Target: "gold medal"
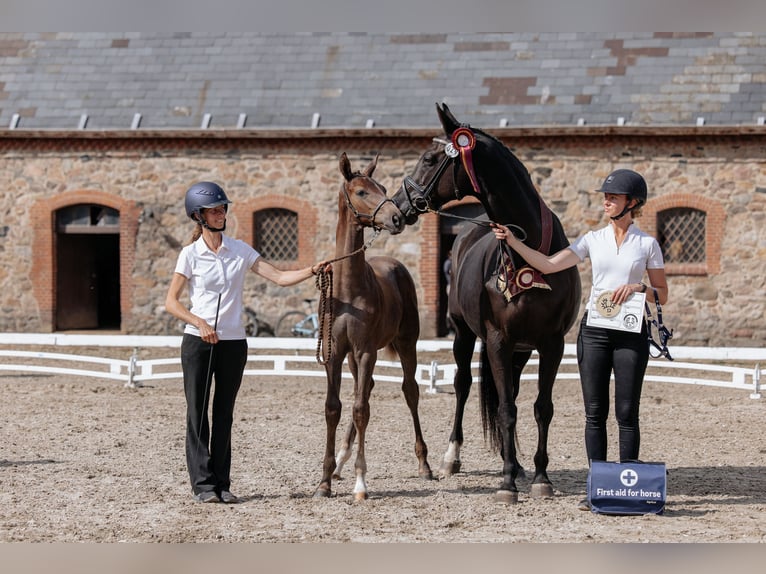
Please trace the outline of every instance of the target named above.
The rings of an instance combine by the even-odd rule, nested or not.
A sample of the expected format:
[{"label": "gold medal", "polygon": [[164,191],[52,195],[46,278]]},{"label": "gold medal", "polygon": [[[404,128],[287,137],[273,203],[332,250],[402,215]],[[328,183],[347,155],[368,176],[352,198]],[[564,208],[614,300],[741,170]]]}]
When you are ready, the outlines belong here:
[{"label": "gold medal", "polygon": [[603,291],[597,298],[594,305],[597,312],[604,317],[611,318],[619,314],[621,307],[621,305],[614,303],[612,300],[613,291]]}]

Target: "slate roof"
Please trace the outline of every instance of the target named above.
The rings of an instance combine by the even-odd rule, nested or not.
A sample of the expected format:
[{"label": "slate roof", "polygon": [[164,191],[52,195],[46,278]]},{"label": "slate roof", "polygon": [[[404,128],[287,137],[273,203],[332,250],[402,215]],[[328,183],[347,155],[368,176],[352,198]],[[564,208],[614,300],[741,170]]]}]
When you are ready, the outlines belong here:
[{"label": "slate roof", "polygon": [[246,128],[364,128],[371,119],[376,127],[439,127],[433,103],[445,100],[462,120],[479,127],[571,125],[578,124],[693,125],[702,117],[706,125],[754,125],[766,114],[766,33],[435,33],[413,34],[352,33],[116,33],[0,33],[0,129],[78,129],[85,114],[85,130],[129,129],[139,113],[141,129],[198,129],[209,113],[209,128],[236,128],[244,113]]}]

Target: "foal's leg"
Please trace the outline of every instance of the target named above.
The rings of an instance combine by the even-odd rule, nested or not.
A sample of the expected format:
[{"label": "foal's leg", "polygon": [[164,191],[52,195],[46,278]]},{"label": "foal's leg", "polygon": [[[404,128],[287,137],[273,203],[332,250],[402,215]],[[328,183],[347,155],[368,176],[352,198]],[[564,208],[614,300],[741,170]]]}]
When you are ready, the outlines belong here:
[{"label": "foal's leg", "polygon": [[[342,468],[352,455],[354,441],[356,437],[356,429],[353,418],[351,418],[348,425],[343,439],[340,445],[336,458],[336,468],[333,474],[333,479],[341,479]],[[352,376],[354,383],[356,393],[358,377],[358,367],[353,353],[349,353],[348,358],[349,370]]]},{"label": "foal's leg", "polygon": [[401,342],[394,343],[394,347],[398,354],[403,368],[403,375],[402,390],[413,420],[415,435],[415,451],[419,464],[418,474],[420,478],[432,479],[433,475],[427,459],[428,450],[424,440],[420,423],[418,409],[420,390],[417,383],[415,375],[417,364],[416,340],[407,343]]},{"label": "foal's leg", "polygon": [[450,435],[448,447],[439,470],[442,477],[447,477],[461,470],[460,449],[463,443],[463,430],[462,423],[465,407],[470,391],[472,383],[471,360],[473,355],[476,336],[462,319],[456,320],[453,316],[453,321],[456,331],[455,338],[453,342],[453,355],[456,362],[457,368],[453,384],[455,392],[456,405],[452,431]]},{"label": "foal's leg", "polygon": [[342,366],[344,355],[340,353],[335,353],[325,366],[327,377],[327,392],[325,404],[326,434],[326,447],[323,462],[322,479],[314,494],[315,497],[331,497],[331,478],[336,465],[335,458],[335,447],[336,431],[340,418],[342,405],[340,398],[340,389]]},{"label": "foal's leg", "polygon": [[365,450],[365,438],[370,416],[369,400],[373,385],[372,376],[377,357],[377,350],[369,352],[359,352],[357,356],[358,370],[358,377],[353,408],[353,419],[358,435],[358,445],[355,463],[356,481],[354,489],[354,498],[358,501],[367,499],[368,495],[366,483],[366,474],[367,470]]},{"label": "foal's leg", "polygon": [[564,337],[549,337],[544,344],[538,349],[539,353],[538,395],[534,405],[534,413],[538,428],[538,441],[537,450],[534,458],[535,466],[535,475],[531,487],[530,495],[534,497],[554,497],[554,492],[552,484],[547,474],[547,469],[549,461],[547,446],[549,427],[553,417],[554,409],[552,398],[552,391],[563,354],[564,346]]}]

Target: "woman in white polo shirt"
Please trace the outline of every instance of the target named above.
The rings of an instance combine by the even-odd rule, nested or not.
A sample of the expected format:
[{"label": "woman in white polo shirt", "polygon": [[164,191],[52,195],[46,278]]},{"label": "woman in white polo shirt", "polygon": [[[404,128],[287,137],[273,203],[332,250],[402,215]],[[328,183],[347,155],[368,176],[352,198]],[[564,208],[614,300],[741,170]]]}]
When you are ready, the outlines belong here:
[{"label": "woman in white polo shirt", "polygon": [[[653,302],[656,295],[661,305],[667,301],[668,291],[662,254],[657,240],[638,229],[634,222],[647,198],[647,188],[644,177],[632,170],[618,169],[608,176],[598,191],[604,193],[604,211],[610,220],[606,227],[586,233],[565,249],[549,256],[527,247],[503,225],[492,225],[496,237],[505,242],[535,268],[547,275],[574,266],[590,256],[592,267],[593,293],[612,292],[603,303],[610,307],[622,304],[635,293],[645,293],[648,301]],[[641,390],[649,355],[648,333],[645,324],[640,333],[588,325],[587,310],[581,322],[577,342],[577,356],[585,409],[585,443],[588,460],[607,460],[607,420],[609,409],[609,388],[612,371],[615,378],[615,414],[619,430],[619,453],[621,461],[637,460],[640,446],[639,409]],[[652,290],[642,282],[647,273]],[[578,507],[584,510],[589,508],[586,499]]]},{"label": "woman in white polo shirt", "polygon": [[[281,286],[288,286],[306,280],[324,266],[324,262],[298,270],[279,270],[263,259],[258,252],[245,242],[224,235],[229,200],[221,186],[211,182],[199,182],[188,188],[185,197],[185,212],[197,225],[190,244],[184,247],[179,255],[164,306],[168,312],[186,322],[181,351],[187,409],[186,443],[186,460],[194,498],[200,502],[238,503],[238,498],[230,491],[231,433],[235,400],[240,386],[247,358],[246,332],[241,322],[243,306],[243,289],[246,273],[251,271]],[[213,377],[216,386],[212,408],[212,425],[208,424],[207,408]],[[183,290],[188,285],[192,308],[188,309],[180,300]]]}]

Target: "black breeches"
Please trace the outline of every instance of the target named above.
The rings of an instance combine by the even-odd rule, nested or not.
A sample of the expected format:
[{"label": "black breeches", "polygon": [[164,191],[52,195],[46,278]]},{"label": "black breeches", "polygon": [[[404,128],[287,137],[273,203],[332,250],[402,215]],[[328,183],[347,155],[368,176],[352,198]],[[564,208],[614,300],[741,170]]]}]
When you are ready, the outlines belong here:
[{"label": "black breeches", "polygon": [[589,460],[607,460],[607,420],[609,412],[610,379],[613,372],[615,381],[615,412],[619,433],[619,455],[621,461],[638,460],[640,444],[639,409],[642,386],[649,356],[649,348],[645,324],[641,333],[631,333],[617,330],[586,326],[585,316],[581,322],[577,343],[577,355],[586,417],[585,430],[586,451]]}]

